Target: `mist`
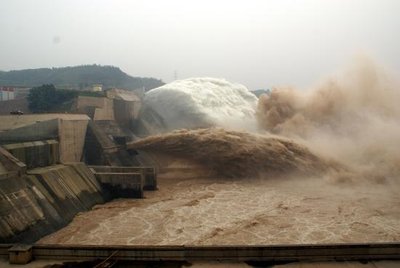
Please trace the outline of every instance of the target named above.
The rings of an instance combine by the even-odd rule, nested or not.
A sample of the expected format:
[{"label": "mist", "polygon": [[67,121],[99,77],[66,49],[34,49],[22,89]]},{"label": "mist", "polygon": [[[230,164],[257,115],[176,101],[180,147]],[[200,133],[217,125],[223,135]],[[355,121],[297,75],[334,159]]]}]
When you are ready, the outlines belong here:
[{"label": "mist", "polygon": [[366,179],[371,178],[379,183],[391,179],[399,180],[400,162],[399,144],[400,128],[400,109],[398,104],[400,100],[399,82],[385,71],[383,67],[378,65],[368,57],[360,57],[344,70],[333,76],[327,78],[317,86],[306,91],[300,91],[293,88],[277,88],[273,89],[270,96],[264,95],[260,98],[258,108],[258,121],[261,128],[267,130],[267,132],[293,139],[307,145],[313,151],[325,156],[333,158],[351,167],[353,171],[363,175],[344,178],[352,180],[362,178]]}]

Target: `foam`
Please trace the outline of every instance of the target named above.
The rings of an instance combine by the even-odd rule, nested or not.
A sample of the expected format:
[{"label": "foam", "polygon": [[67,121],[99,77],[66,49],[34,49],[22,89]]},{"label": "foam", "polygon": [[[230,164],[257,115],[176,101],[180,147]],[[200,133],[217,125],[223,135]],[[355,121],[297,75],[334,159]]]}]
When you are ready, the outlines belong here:
[{"label": "foam", "polygon": [[[195,128],[215,126],[219,126],[232,129],[244,129],[255,128],[256,124],[255,113],[258,99],[244,86],[240,84],[227,82],[227,80],[214,78],[189,78],[191,79],[178,80],[147,92],[144,99],[145,112],[141,114],[141,120],[149,121],[147,111],[151,110],[156,113],[163,126],[160,132],[183,128]],[[149,122],[150,126],[154,122]]]}]

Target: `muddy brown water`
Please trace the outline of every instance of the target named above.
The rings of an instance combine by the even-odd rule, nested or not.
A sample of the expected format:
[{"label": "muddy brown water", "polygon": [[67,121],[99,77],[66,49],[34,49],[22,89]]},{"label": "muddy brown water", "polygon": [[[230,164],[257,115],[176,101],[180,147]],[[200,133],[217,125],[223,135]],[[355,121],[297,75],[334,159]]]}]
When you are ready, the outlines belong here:
[{"label": "muddy brown water", "polygon": [[400,241],[400,196],[395,188],[388,184],[371,183],[355,184],[330,182],[322,178],[289,178],[229,179],[192,177],[175,174],[159,176],[159,191],[146,192],[146,199],[121,199],[95,206],[92,210],[80,214],[66,227],[41,239],[38,243],[53,244],[110,245],[258,245],[278,244],[372,242],[383,242]]}]

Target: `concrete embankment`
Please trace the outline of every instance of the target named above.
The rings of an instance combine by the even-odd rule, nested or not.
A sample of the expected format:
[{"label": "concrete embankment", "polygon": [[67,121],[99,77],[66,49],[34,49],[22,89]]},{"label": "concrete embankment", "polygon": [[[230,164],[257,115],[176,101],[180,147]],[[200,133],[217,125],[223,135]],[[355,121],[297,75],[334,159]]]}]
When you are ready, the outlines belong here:
[{"label": "concrete embankment", "polygon": [[[132,134],[129,130],[121,128],[116,122],[108,120],[108,113],[114,111],[108,107],[98,111],[102,121],[96,124],[92,121],[87,134],[88,116],[80,114],[50,114],[11,116],[1,116],[0,133],[0,242],[19,242],[30,243],[68,224],[77,213],[89,210],[93,205],[104,202],[113,198],[126,197],[143,197],[143,190],[156,190],[155,168],[123,169],[105,168],[101,171],[92,172],[84,163],[76,163],[84,159],[89,162],[113,165],[139,166],[143,164],[132,157],[120,145],[131,139]],[[137,114],[133,113],[136,106],[131,107],[132,115],[121,119],[127,127]],[[120,91],[121,98],[126,99],[133,105],[134,99],[125,97]],[[84,147],[87,153],[83,156]]]},{"label": "concrete embankment", "polygon": [[[137,167],[127,166],[123,167],[119,166],[89,166],[93,173],[97,175],[100,174],[139,174],[142,178],[140,183],[143,190],[157,190],[157,177],[156,172],[154,167],[142,167],[144,166]],[[101,177],[101,175],[99,179],[102,183]],[[118,184],[122,184],[119,181]]]},{"label": "concrete embankment", "polygon": [[[277,264],[296,262],[292,267],[364,267],[368,261],[392,260],[391,265],[373,265],[365,267],[399,267],[400,249],[400,243],[369,243],[367,244],[331,244],[309,245],[300,244],[296,245],[244,246],[246,245],[221,246],[116,246],[51,245],[34,245],[23,248],[10,245],[0,245],[0,261],[9,258],[10,262],[22,264],[28,262],[32,259],[42,261],[46,260],[81,261],[93,262],[90,267],[94,267],[96,263],[102,263],[104,267],[111,267],[113,263],[122,262],[129,267],[134,267],[141,262],[149,262],[145,267],[153,267],[154,262],[174,262],[193,263],[201,262],[206,263],[215,261],[233,263],[245,262],[256,267],[271,267]],[[319,265],[311,266],[304,264],[311,262],[329,262],[325,266]],[[349,265],[344,261],[353,261],[362,262],[362,265]],[[340,265],[334,265],[340,260]]]},{"label": "concrete embankment", "polygon": [[26,175],[20,176],[9,176],[0,178],[0,243],[17,242],[15,241],[28,243],[33,242],[43,236],[55,231],[69,223],[77,213],[90,209],[93,205],[104,202],[101,192],[101,188],[95,177],[87,167],[82,163],[75,163],[66,165],[57,165],[29,170]]}]

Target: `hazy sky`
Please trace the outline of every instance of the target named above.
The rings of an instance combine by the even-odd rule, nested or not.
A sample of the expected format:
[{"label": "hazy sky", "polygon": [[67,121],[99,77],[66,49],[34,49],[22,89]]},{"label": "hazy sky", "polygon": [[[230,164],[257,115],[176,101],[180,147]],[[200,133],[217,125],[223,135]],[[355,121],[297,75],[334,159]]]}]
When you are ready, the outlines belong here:
[{"label": "hazy sky", "polygon": [[87,64],[115,65],[131,75],[161,78],[166,82],[173,80],[175,69],[179,78],[198,76],[222,77],[234,82],[241,82],[251,89],[264,88],[274,85],[290,85],[306,86],[345,65],[358,53],[364,53],[397,72],[400,68],[400,1],[396,0],[247,0],[240,1],[196,0],[129,0],[0,0],[0,70],[46,67],[56,67]]}]

